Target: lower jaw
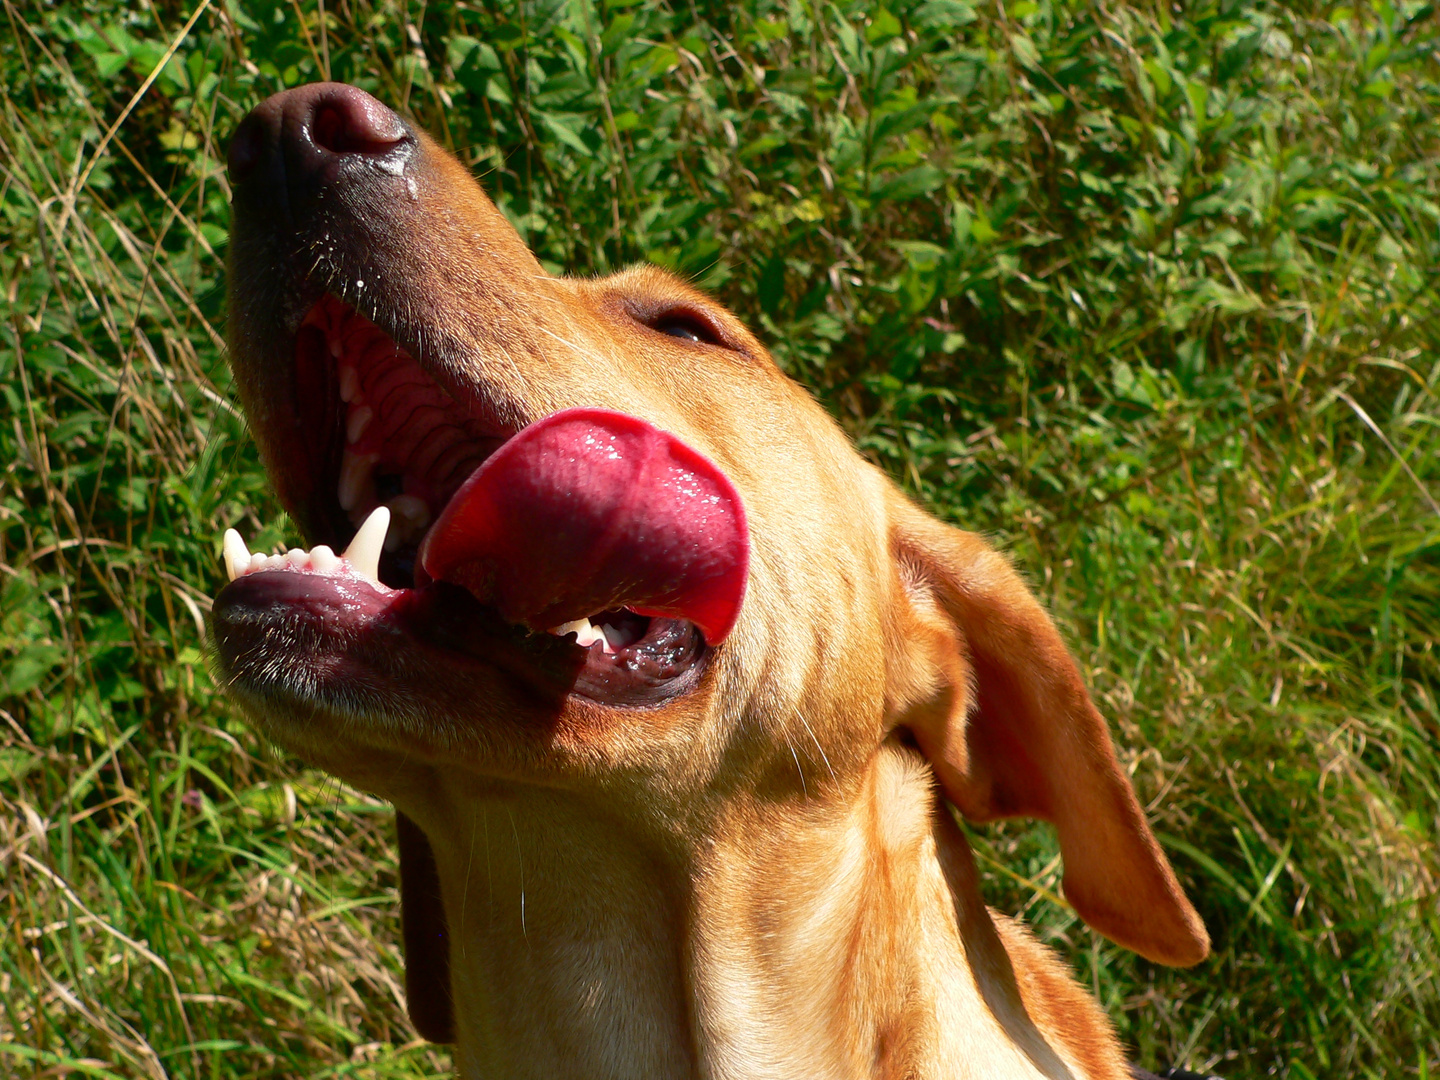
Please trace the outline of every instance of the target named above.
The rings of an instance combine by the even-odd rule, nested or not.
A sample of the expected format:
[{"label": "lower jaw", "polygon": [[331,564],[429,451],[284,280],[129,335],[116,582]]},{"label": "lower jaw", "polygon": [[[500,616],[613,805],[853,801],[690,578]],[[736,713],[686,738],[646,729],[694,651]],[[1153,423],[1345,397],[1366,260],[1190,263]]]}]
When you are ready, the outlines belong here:
[{"label": "lower jaw", "polygon": [[[212,614],[221,664],[229,678],[269,698],[277,695],[309,703],[353,701],[362,688],[376,710],[406,709],[408,702],[453,695],[454,687],[483,683],[493,675],[515,684],[540,702],[561,703],[572,697],[605,707],[638,708],[660,705],[693,689],[709,654],[695,628],[681,620],[651,618],[639,640],[611,654],[599,642],[582,648],[572,638],[516,627],[461,587],[436,581],[417,588],[393,589],[347,570],[329,574],[289,567],[253,571],[235,579],[216,598]],[[458,705],[477,704],[462,697]]]}]

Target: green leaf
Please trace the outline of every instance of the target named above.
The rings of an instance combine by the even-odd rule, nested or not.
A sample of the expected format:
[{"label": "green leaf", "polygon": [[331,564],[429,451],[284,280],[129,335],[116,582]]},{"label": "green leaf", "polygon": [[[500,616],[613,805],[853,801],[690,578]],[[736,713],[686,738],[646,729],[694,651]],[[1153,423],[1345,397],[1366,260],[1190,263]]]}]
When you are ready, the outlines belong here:
[{"label": "green leaf", "polygon": [[615,16],[601,37],[602,52],[608,54],[614,52],[618,47],[631,39],[631,32],[636,20],[636,15],[627,11],[626,13]]},{"label": "green leaf", "polygon": [[1011,51],[1017,61],[1024,67],[1031,70],[1039,70],[1043,67],[1041,56],[1032,39],[1026,34],[1017,32],[1011,35],[1009,40]]},{"label": "green leaf", "polygon": [[963,247],[968,245],[975,237],[972,231],[973,219],[968,207],[957,200],[951,203],[951,231],[957,245]]},{"label": "green leaf", "polygon": [[992,225],[989,217],[983,212],[975,212],[972,218],[970,229],[972,238],[979,244],[987,244],[996,239],[999,235]]},{"label": "green leaf", "polygon": [[32,770],[42,759],[38,753],[19,747],[0,747],[0,782],[13,783],[19,780]]},{"label": "green leaf", "polygon": [[760,40],[767,43],[781,39],[789,33],[789,23],[784,19],[759,18],[755,21],[754,28]]},{"label": "green leaf", "polygon": [[525,34],[521,27],[513,23],[501,23],[489,32],[488,37],[489,41],[500,46],[510,48],[518,46],[525,38]]},{"label": "green leaf", "polygon": [[1156,98],[1163,99],[1168,96],[1174,84],[1170,71],[1160,61],[1152,59],[1144,62],[1143,69],[1152,81]]},{"label": "green leaf", "polygon": [[842,52],[847,62],[853,65],[861,62],[859,39],[853,26],[848,20],[842,18],[837,21],[836,31],[841,47]]},{"label": "green leaf", "polygon": [[873,188],[872,196],[877,202],[886,201],[907,201],[935,191],[944,183],[945,175],[937,168],[928,164],[919,166],[888,178]]},{"label": "green leaf", "polygon": [[946,102],[929,101],[893,112],[882,114],[876,122],[874,130],[874,137],[877,143],[889,138],[897,137],[926,124],[937,110],[944,106]]},{"label": "green leaf", "polygon": [[1208,117],[1208,87],[1201,82],[1190,80],[1185,84],[1185,91],[1195,123],[1203,128]]},{"label": "green leaf", "polygon": [[879,44],[892,39],[900,34],[903,28],[899,20],[887,9],[882,6],[874,10],[865,32],[866,41],[873,45]]},{"label": "green leaf", "polygon": [[938,245],[928,241],[901,240],[892,242],[892,246],[904,255],[911,268],[923,270],[931,270],[948,254],[946,250]]},{"label": "green leaf", "polygon": [[788,140],[783,134],[772,133],[760,136],[741,148],[739,155],[742,160],[750,160],[787,144]]},{"label": "green leaf", "polygon": [[93,56],[97,73],[101,80],[108,81],[125,68],[128,58],[123,54],[116,52],[101,52]]},{"label": "green leaf", "polygon": [[480,46],[478,39],[467,35],[455,35],[446,42],[446,54],[447,60],[451,67],[457,70],[469,61],[470,57]]},{"label": "green leaf", "polygon": [[585,141],[577,129],[580,118],[576,116],[561,116],[547,112],[537,112],[540,121],[559,141],[580,153],[587,156],[594,152]]},{"label": "green leaf", "polygon": [[1219,83],[1228,82],[1248,67],[1259,50],[1265,36],[1264,31],[1256,31],[1241,38],[1222,53],[1217,69],[1216,78]]},{"label": "green leaf", "polygon": [[670,71],[677,67],[680,62],[679,52],[673,47],[668,45],[657,45],[645,54],[645,65],[648,77],[653,78]]},{"label": "green leaf", "polygon": [[773,317],[777,312],[785,294],[785,264],[783,258],[773,255],[765,264],[757,283],[757,296],[764,311]]},{"label": "green leaf", "polygon": [[930,0],[918,7],[913,16],[914,21],[917,26],[939,29],[952,29],[968,25],[976,21],[977,16],[972,5],[961,0]]},{"label": "green leaf", "polygon": [[8,695],[20,696],[37,687],[46,676],[64,660],[64,650],[57,646],[46,644],[30,644],[20,648],[10,661],[5,680],[5,688]]}]

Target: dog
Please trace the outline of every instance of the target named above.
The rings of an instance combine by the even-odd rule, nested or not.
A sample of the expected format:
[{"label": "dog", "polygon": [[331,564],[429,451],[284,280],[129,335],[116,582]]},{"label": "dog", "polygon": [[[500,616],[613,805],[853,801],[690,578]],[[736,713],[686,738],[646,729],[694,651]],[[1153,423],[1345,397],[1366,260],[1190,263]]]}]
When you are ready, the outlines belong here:
[{"label": "dog", "polygon": [[1006,559],[980,538],[929,517],[853,449],[837,425],[727,309],[668,273],[643,265],[596,281],[551,277],[461,164],[380,102],[354,87],[319,83],[275,95],[242,120],[230,151],[234,222],[230,246],[229,343],[238,392],[279,498],[314,547],[267,557],[227,532],[223,552],[230,579],[212,607],[216,670],[260,730],[306,760],[396,806],[408,1012],[423,1037],[453,1044],[462,1077],[940,1078],[1114,1080],[1132,1075],[1104,1013],[1044,945],[983,902],[975,862],[946,800],[973,822],[1020,815],[1052,822],[1058,831],[1067,900],[1094,930],[1162,965],[1193,965],[1207,956],[1208,936],[1154,837],[1059,632]]}]

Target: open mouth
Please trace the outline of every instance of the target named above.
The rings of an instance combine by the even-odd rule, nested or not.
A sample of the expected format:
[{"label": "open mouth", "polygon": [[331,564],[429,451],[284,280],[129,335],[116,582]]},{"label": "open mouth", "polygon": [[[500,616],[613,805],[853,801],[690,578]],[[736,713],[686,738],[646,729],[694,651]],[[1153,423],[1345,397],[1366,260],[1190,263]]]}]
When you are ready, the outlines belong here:
[{"label": "open mouth", "polygon": [[728,634],[738,616],[748,572],[748,535],[739,495],[719,468],[678,439],[633,416],[593,409],[570,409],[507,432],[480,407],[456,399],[381,328],[328,294],[305,315],[295,339],[296,414],[309,470],[309,503],[303,516],[319,544],[280,555],[251,554],[236,531],[227,531],[222,550],[232,593],[242,592],[248,613],[263,607],[279,633],[290,615],[311,619],[335,636],[402,633],[483,658],[483,638],[506,638],[506,647],[574,676],[572,691],[604,703],[624,703],[681,680]]}]

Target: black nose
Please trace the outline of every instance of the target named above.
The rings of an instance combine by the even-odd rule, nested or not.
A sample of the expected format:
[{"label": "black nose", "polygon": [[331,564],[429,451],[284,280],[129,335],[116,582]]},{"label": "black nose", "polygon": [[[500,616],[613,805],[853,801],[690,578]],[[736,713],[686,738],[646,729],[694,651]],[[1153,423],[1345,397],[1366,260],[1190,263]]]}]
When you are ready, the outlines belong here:
[{"label": "black nose", "polygon": [[278,93],[255,108],[241,123],[232,140],[228,160],[230,178],[237,186],[256,173],[278,169],[291,180],[322,180],[353,156],[380,158],[414,141],[406,124],[381,102],[358,88],[339,83],[318,83]]}]

